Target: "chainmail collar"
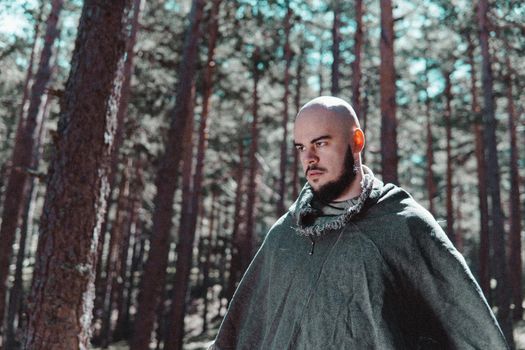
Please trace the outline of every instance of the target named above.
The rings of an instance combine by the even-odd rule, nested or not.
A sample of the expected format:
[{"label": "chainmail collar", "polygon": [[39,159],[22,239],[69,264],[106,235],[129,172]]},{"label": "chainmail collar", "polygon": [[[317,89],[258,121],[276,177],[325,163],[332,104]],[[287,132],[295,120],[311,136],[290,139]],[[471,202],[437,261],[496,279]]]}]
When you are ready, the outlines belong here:
[{"label": "chainmail collar", "polygon": [[361,193],[353,205],[348,208],[345,213],[335,217],[334,219],[324,223],[319,224],[315,222],[318,217],[323,215],[320,210],[312,207],[312,202],[314,195],[311,186],[307,183],[304,187],[296,202],[290,208],[296,219],[297,226],[295,229],[298,235],[309,237],[312,241],[325,235],[331,232],[340,230],[357,214],[361,211],[373,188],[374,180],[374,176],[371,170],[367,166],[362,166],[364,173],[363,177],[360,183],[361,187]]}]

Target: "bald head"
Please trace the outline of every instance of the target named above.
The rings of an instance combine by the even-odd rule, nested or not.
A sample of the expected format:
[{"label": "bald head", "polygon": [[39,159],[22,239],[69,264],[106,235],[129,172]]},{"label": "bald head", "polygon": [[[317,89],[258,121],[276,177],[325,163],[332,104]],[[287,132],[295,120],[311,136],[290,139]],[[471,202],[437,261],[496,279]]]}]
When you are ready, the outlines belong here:
[{"label": "bald head", "polygon": [[301,108],[296,118],[297,119],[303,115],[315,112],[321,112],[337,123],[346,130],[351,130],[360,128],[359,122],[352,106],[341,98],[330,96],[321,96],[311,100]]}]

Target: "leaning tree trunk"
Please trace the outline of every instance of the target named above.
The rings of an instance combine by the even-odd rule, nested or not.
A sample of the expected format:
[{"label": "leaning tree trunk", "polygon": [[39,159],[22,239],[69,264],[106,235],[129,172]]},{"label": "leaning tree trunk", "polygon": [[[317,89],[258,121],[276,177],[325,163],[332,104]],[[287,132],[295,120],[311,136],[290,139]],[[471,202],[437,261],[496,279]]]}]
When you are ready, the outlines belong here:
[{"label": "leaning tree trunk", "polygon": [[292,19],[293,12],[290,6],[290,0],[286,1],[287,10],[284,22],[284,35],[285,37],[284,52],[285,67],[284,74],[283,117],[281,126],[283,130],[283,140],[281,144],[280,155],[280,162],[278,186],[278,199],[276,208],[278,217],[284,214],[285,210],[285,202],[287,190],[286,178],[288,158],[288,132],[289,110],[290,80],[290,69],[292,54],[290,43],[291,17]]},{"label": "leaning tree trunk", "polygon": [[19,223],[23,206],[29,188],[27,169],[31,167],[31,162],[38,131],[38,117],[43,107],[43,96],[51,76],[51,59],[54,42],[59,35],[59,31],[57,25],[60,12],[63,4],[63,0],[53,0],[50,14],[47,20],[43,46],[38,67],[31,90],[28,112],[20,132],[17,136],[11,158],[11,170],[7,181],[0,231],[0,275],[0,338],[2,338],[8,276],[10,263],[16,231]]},{"label": "leaning tree trunk", "polygon": [[492,239],[493,249],[494,276],[497,282],[495,290],[495,305],[498,309],[497,317],[504,333],[510,345],[514,347],[512,324],[510,309],[510,290],[508,285],[506,260],[504,223],[500,193],[500,170],[497,151],[495,107],[493,85],[493,77],[489,45],[489,28],[487,16],[488,12],[488,0],[480,0],[478,7],[479,37],[482,56],[482,77],[483,93],[485,105],[483,111],[484,133],[484,141],[486,148],[486,170],[488,189],[491,200],[491,210],[492,224],[489,231]]},{"label": "leaning tree trunk", "polygon": [[134,328],[135,330],[130,350],[143,350],[149,348],[150,337],[154,326],[155,316],[166,279],[166,271],[169,249],[170,233],[172,225],[173,207],[173,202],[177,181],[181,156],[184,152],[184,144],[180,142],[185,132],[189,119],[193,117],[191,110],[193,103],[193,84],[198,52],[199,28],[205,4],[205,0],[194,0],[192,5],[191,20],[185,43],[178,76],[179,80],[175,106],[170,116],[171,121],[164,153],[160,160],[155,184],[157,190],[154,201],[153,226],[149,256],[145,266]]},{"label": "leaning tree trunk", "polygon": [[335,0],[334,3],[333,13],[332,34],[332,55],[333,59],[332,63],[331,82],[331,94],[334,96],[338,96],[340,93],[340,85],[339,81],[340,75],[340,53],[341,35],[340,31],[341,23],[341,4],[340,0]]},{"label": "leaning tree trunk", "polygon": [[447,223],[447,233],[449,238],[453,243],[457,243],[456,240],[454,228],[454,209],[453,204],[452,163],[451,144],[452,140],[451,109],[451,102],[452,98],[451,87],[451,76],[452,72],[448,71],[444,72],[445,82],[445,89],[444,93],[445,97],[445,109],[444,114],[446,134],[446,153],[447,157],[446,172],[446,201]]},{"label": "leaning tree trunk", "polygon": [[512,289],[512,296],[514,305],[513,316],[513,320],[521,320],[523,316],[522,265],[521,250],[522,252],[521,236],[522,222],[520,196],[520,185],[519,187],[520,176],[518,168],[519,156],[517,141],[516,121],[518,121],[514,105],[512,68],[508,54],[505,60],[507,68],[507,76],[505,77],[506,85],[508,120],[508,127],[510,135],[510,204],[510,215],[509,219],[510,223],[510,228],[509,232],[510,240],[509,244],[510,248],[509,256],[510,278]]},{"label": "leaning tree trunk", "polygon": [[362,75],[361,68],[361,62],[363,46],[363,0],[356,0],[355,5],[355,10],[356,30],[354,38],[355,43],[354,46],[354,54],[355,58],[352,64],[352,104],[355,112],[358,118],[361,118],[361,98],[360,94],[361,88],[361,79]]},{"label": "leaning tree trunk", "polygon": [[395,82],[396,82],[394,62],[394,24],[391,0],[381,0],[381,28],[380,51],[381,56],[380,73],[380,95],[381,123],[381,157],[382,176],[385,183],[390,182],[398,184],[398,175],[397,166],[398,162],[397,149],[397,131],[396,108],[396,100],[395,96],[396,92]]},{"label": "leaning tree trunk", "polygon": [[77,39],[71,65],[72,69],[65,89],[59,121],[55,152],[51,163],[44,206],[44,213],[41,219],[40,236],[30,299],[32,305],[25,337],[24,349],[86,349],[89,343],[92,305],[94,294],[94,272],[97,254],[97,245],[103,213],[106,208],[107,175],[116,119],[116,107],[119,102],[125,52],[125,36],[124,19],[130,0],[117,0],[101,4],[97,1],[86,0],[81,15]]},{"label": "leaning tree trunk", "polygon": [[[218,35],[218,18],[221,0],[214,0],[210,15],[207,64],[203,84],[203,107],[199,127],[199,137],[197,151],[197,160],[193,182],[193,187],[191,191],[185,191],[188,197],[183,208],[179,230],[179,242],[177,246],[177,258],[174,290],[168,322],[168,330],[165,348],[169,350],[182,349],[184,330],[184,318],[186,311],[186,298],[189,287],[189,277],[191,268],[193,248],[195,237],[199,205],[201,201],[205,154],[208,144],[208,119],[213,83],[215,47]],[[191,166],[185,170],[191,178]],[[188,162],[192,156],[190,152]],[[193,143],[187,142],[188,146]]]}]

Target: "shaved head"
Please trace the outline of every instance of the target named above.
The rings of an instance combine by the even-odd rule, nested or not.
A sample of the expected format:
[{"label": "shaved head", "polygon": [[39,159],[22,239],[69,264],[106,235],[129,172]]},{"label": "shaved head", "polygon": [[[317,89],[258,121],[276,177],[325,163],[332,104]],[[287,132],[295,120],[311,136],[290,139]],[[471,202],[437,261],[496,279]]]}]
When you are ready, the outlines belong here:
[{"label": "shaved head", "polygon": [[351,105],[342,99],[337,97],[329,96],[321,96],[311,100],[302,107],[297,115],[296,119],[301,117],[305,112],[316,111],[325,111],[330,116],[336,119],[334,122],[342,124],[340,126],[347,130],[352,130],[360,127],[360,125],[355,112]]}]

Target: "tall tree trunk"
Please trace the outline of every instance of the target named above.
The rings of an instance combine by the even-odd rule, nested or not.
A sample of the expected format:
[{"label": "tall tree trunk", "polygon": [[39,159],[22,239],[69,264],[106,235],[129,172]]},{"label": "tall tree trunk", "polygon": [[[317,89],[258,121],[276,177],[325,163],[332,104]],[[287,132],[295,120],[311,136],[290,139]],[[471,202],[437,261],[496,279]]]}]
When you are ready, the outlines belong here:
[{"label": "tall tree trunk", "polygon": [[202,331],[203,335],[207,330],[208,326],[207,318],[208,320],[208,309],[209,301],[208,303],[209,279],[209,274],[210,270],[211,260],[213,245],[213,241],[215,229],[215,222],[220,220],[220,218],[217,218],[220,211],[219,205],[216,204],[217,198],[217,193],[213,193],[213,197],[211,205],[210,216],[209,229],[207,238],[207,242],[204,246],[206,250],[203,269],[203,301],[204,305],[203,312],[203,322]]},{"label": "tall tree trunk", "polygon": [[[455,231],[455,245],[458,251],[463,252],[464,248],[463,232],[462,225],[462,218],[461,205],[457,205],[455,209],[455,222],[456,226]],[[459,185],[457,192],[457,203],[463,203],[464,195],[463,188]]]},{"label": "tall tree trunk", "polygon": [[394,63],[394,24],[391,0],[380,0],[381,12],[381,28],[380,51],[381,56],[380,73],[380,88],[381,128],[381,156],[382,176],[385,183],[390,182],[396,184],[398,183],[398,173],[397,166],[398,162],[397,149],[397,131],[396,108],[396,79]]},{"label": "tall tree trunk", "polygon": [[426,184],[429,203],[429,211],[435,216],[435,211],[434,200],[437,191],[435,182],[434,173],[432,167],[434,163],[433,136],[432,129],[431,106],[430,96],[428,91],[429,87],[428,76],[428,63],[426,60],[425,83],[426,81],[425,94],[425,105],[426,127],[426,156],[427,160],[426,165]]},{"label": "tall tree trunk", "polygon": [[[27,245],[27,237],[33,230],[33,223],[37,190],[37,179],[30,178],[28,194],[25,199],[22,223],[20,230],[19,249],[17,253],[15,273],[13,286],[9,294],[9,300],[7,320],[6,341],[5,349],[13,349],[19,347],[18,340],[15,333],[21,324],[21,304],[23,297],[23,263],[25,258]],[[47,95],[43,97],[44,104],[37,118],[37,137],[31,163],[31,168],[37,169],[42,152],[42,142],[44,126],[44,122],[48,115],[50,102]]]},{"label": "tall tree trunk", "polygon": [[361,97],[360,93],[361,85],[361,59],[363,47],[363,0],[356,0],[355,5],[355,11],[356,30],[354,38],[354,54],[355,58],[352,64],[352,104],[358,118],[361,118]]},{"label": "tall tree trunk", "polygon": [[278,217],[285,213],[285,202],[287,190],[286,185],[286,178],[288,155],[288,132],[289,110],[290,80],[290,69],[292,56],[292,52],[290,46],[290,40],[291,20],[293,12],[290,6],[290,0],[286,1],[287,10],[284,22],[284,33],[285,37],[284,52],[285,67],[284,76],[283,117],[281,126],[283,130],[283,140],[281,144],[280,155],[280,176],[278,180],[278,198],[276,212]]},{"label": "tall tree trunk", "polygon": [[198,41],[200,37],[199,29],[205,2],[204,0],[193,0],[190,21],[178,74],[179,81],[175,105],[170,117],[171,121],[164,153],[160,160],[156,181],[156,195],[154,201],[153,226],[149,256],[145,266],[134,328],[135,328],[134,336],[130,346],[130,350],[141,350],[148,349],[155,318],[155,313],[159,304],[166,278],[166,271],[169,249],[170,232],[172,226],[173,202],[178,176],[178,168],[185,145],[180,142],[193,115],[192,111],[193,99],[193,84],[198,54]]},{"label": "tall tree trunk", "polygon": [[44,38],[44,43],[36,75],[31,89],[28,112],[20,134],[17,134],[11,157],[11,169],[7,182],[0,231],[0,275],[0,339],[3,334],[3,325],[9,268],[16,231],[20,220],[24,202],[29,190],[27,168],[31,168],[32,156],[38,132],[38,115],[42,113],[44,93],[51,76],[51,59],[54,42],[59,35],[59,31],[57,25],[60,12],[64,0],[53,0],[50,14],[46,22],[46,30]]},{"label": "tall tree trunk", "polygon": [[341,35],[340,31],[341,23],[341,4],[340,0],[333,0],[333,13],[332,36],[332,55],[333,59],[332,63],[331,82],[331,95],[336,96],[340,95],[340,85],[339,81],[340,75],[340,51]]},{"label": "tall tree trunk", "polygon": [[244,171],[245,173],[244,164],[244,144],[243,139],[241,136],[238,141],[239,163],[236,175],[236,183],[237,185],[235,194],[234,217],[231,240],[231,256],[229,274],[228,285],[226,293],[226,298],[230,301],[233,295],[237,284],[240,278],[242,272],[241,251],[241,240],[240,227],[242,218],[241,211],[242,213],[243,193],[244,195],[243,187]]},{"label": "tall tree trunk", "polygon": [[510,278],[512,289],[512,297],[514,305],[513,314],[514,320],[521,320],[523,316],[522,265],[522,261],[521,254],[522,250],[521,237],[522,221],[521,211],[519,182],[520,176],[518,168],[519,154],[517,140],[516,121],[518,121],[514,105],[512,68],[508,54],[506,56],[505,62],[507,69],[507,75],[505,78],[506,85],[508,121],[508,127],[510,135],[510,204],[510,215],[509,220],[510,224],[509,239],[509,243],[510,251],[509,255]]},{"label": "tall tree trunk", "polygon": [[117,284],[123,268],[125,268],[125,261],[121,261],[122,255],[122,248],[126,246],[127,238],[127,233],[126,228],[129,221],[129,204],[130,200],[129,185],[129,170],[131,166],[129,159],[121,176],[117,204],[117,211],[115,221],[112,227],[109,248],[108,257],[106,267],[106,283],[103,301],[103,313],[100,339],[102,348],[107,348],[111,340],[111,317],[113,312],[116,295]]},{"label": "tall tree trunk", "polygon": [[[137,258],[138,247],[140,246],[140,235],[141,231],[139,228],[139,211],[142,205],[141,202],[144,186],[142,161],[139,154],[137,159],[134,164],[134,175],[130,185],[131,203],[129,224],[127,228],[127,234],[129,240],[127,249],[123,250],[121,261],[130,267],[123,270],[121,276],[122,284],[119,289],[117,298],[118,312],[118,316],[113,334],[113,340],[118,341],[124,339],[129,339],[130,325],[130,317],[129,310],[130,310],[134,284],[134,275],[138,269]],[[131,258],[128,258],[128,248],[132,251]]]},{"label": "tall tree trunk", "polygon": [[446,201],[447,223],[447,232],[448,236],[453,243],[457,243],[454,228],[454,218],[453,195],[452,172],[452,162],[451,146],[452,136],[451,113],[452,115],[451,106],[452,95],[451,90],[451,71],[444,72],[445,84],[445,89],[444,93],[445,97],[445,109],[444,114],[446,134],[446,153],[447,157],[446,174],[446,191],[447,197]]},{"label": "tall tree trunk", "polygon": [[259,103],[258,88],[260,76],[258,65],[260,58],[260,50],[257,45],[253,54],[252,70],[253,74],[252,105],[252,113],[251,140],[249,154],[249,164],[250,164],[247,189],[246,220],[246,231],[242,235],[240,245],[242,271],[245,271],[253,255],[254,245],[253,241],[255,233],[255,216],[257,185],[257,176],[258,164],[257,159],[259,130],[258,127],[258,119]]},{"label": "tall tree trunk", "polygon": [[95,319],[103,309],[103,303],[105,287],[108,283],[102,279],[102,271],[105,265],[103,259],[103,254],[110,210],[112,204],[113,192],[115,187],[116,175],[118,170],[120,149],[124,138],[124,126],[127,116],[130,92],[131,92],[130,86],[133,75],[134,65],[134,48],[136,43],[136,39],[140,24],[139,22],[142,0],[133,0],[133,15],[128,21],[130,24],[130,31],[126,46],[126,59],[124,67],[124,79],[121,90],[121,98],[117,114],[117,126],[113,149],[111,155],[111,166],[109,176],[109,183],[108,208],[105,213],[104,220],[99,238],[98,247],[98,261],[95,280],[96,294],[94,314]]},{"label": "tall tree trunk", "polygon": [[[177,261],[173,295],[168,323],[168,330],[165,348],[169,350],[182,349],[184,333],[184,318],[186,311],[186,298],[189,287],[189,278],[192,261],[193,246],[195,238],[198,213],[201,200],[204,171],[205,154],[208,144],[208,117],[213,85],[215,47],[218,35],[218,18],[221,0],[214,0],[210,15],[210,21],[207,33],[209,33],[207,62],[203,85],[203,106],[199,126],[199,137],[197,151],[197,162],[193,179],[193,190],[188,192],[187,205],[183,208],[179,230],[179,242],[177,246]],[[191,176],[191,168],[184,170],[189,172],[187,176]],[[186,212],[186,208],[191,209]]]},{"label": "tall tree trunk", "polygon": [[86,0],[82,11],[75,48],[60,114],[56,150],[51,163],[44,206],[44,213],[41,220],[39,244],[31,294],[32,305],[25,337],[24,349],[83,349],[88,347],[90,332],[92,304],[94,295],[94,276],[97,254],[97,245],[103,213],[106,208],[107,176],[116,117],[115,107],[119,102],[125,52],[124,18],[129,1],[114,1],[101,4],[95,1]]},{"label": "tall tree trunk", "polygon": [[489,231],[492,239],[493,247],[494,274],[497,282],[494,301],[498,309],[497,316],[503,331],[510,345],[514,347],[512,324],[510,309],[510,291],[507,278],[504,225],[500,194],[500,171],[497,152],[495,108],[493,85],[493,77],[489,45],[489,34],[487,14],[488,10],[488,0],[480,0],[478,6],[479,35],[482,57],[482,81],[485,106],[483,110],[484,132],[484,141],[486,148],[486,172],[491,204],[492,224]]},{"label": "tall tree trunk", "polygon": [[[300,51],[298,56],[297,63],[296,79],[295,94],[294,98],[295,100],[295,112],[297,116],[301,107],[301,99],[302,79],[304,60],[304,45],[302,40],[301,42]],[[300,187],[299,180],[299,161],[298,152],[294,150],[294,158],[292,170],[293,177],[292,178],[292,196],[293,200],[296,200],[298,196]]]},{"label": "tall tree trunk", "polygon": [[467,38],[468,44],[468,51],[469,64],[471,68],[470,80],[471,86],[471,110],[476,119],[473,126],[473,132],[475,139],[475,150],[477,166],[478,196],[480,219],[479,256],[479,275],[480,285],[484,293],[491,303],[490,277],[489,268],[490,253],[489,230],[489,220],[487,196],[487,185],[485,171],[485,148],[483,144],[483,132],[480,118],[481,116],[481,109],[478,100],[477,88],[476,69],[474,58],[474,45],[470,33]]}]

